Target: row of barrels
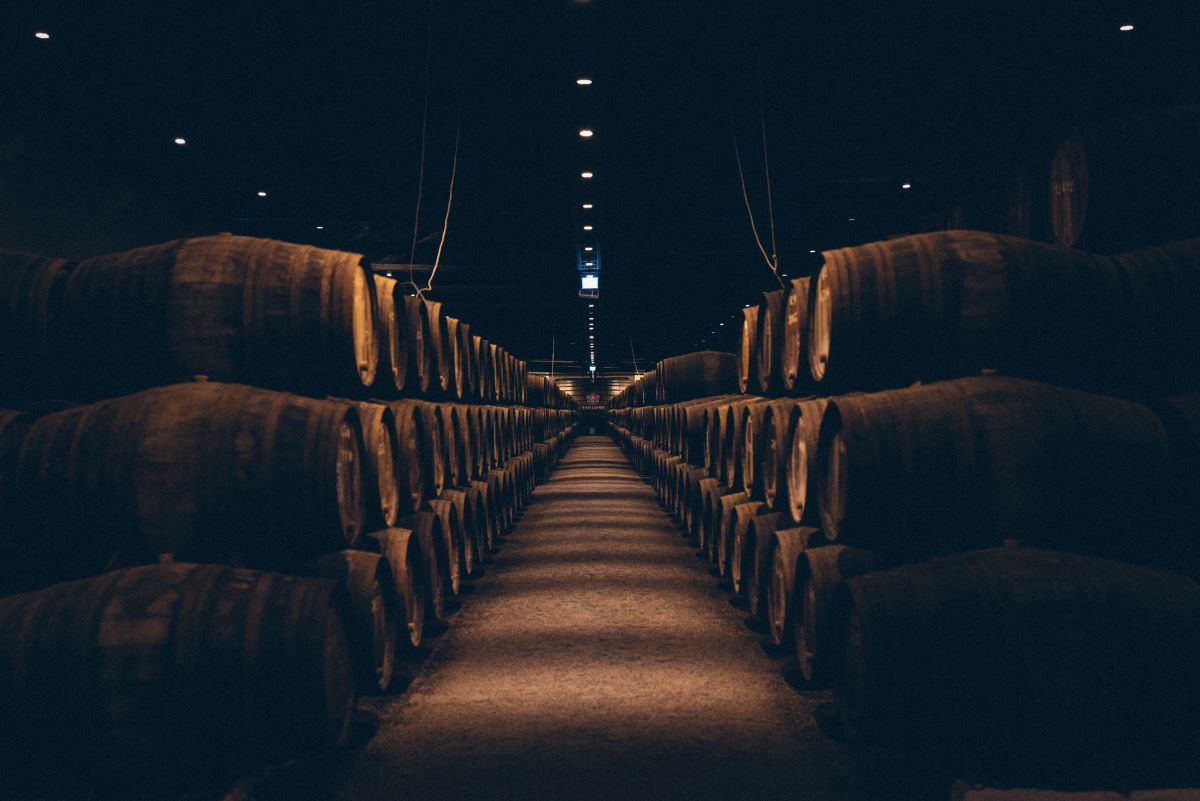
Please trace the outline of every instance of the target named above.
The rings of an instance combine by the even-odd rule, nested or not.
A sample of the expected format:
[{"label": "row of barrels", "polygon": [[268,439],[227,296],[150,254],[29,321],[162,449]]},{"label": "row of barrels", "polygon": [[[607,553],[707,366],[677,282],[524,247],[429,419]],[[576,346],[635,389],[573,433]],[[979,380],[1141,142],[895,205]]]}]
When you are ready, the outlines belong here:
[{"label": "row of barrels", "polygon": [[[817,276],[792,279],[786,288],[764,293],[761,303],[744,308],[737,364],[738,387],[742,392],[772,396],[824,395],[902,387],[912,383],[995,372],[1079,388],[1130,394],[1178,392],[1200,387],[1200,240],[1183,241],[1109,257],[989,233],[949,230],[828,251]],[[716,367],[717,356],[691,354],[666,361],[618,394],[612,406],[619,408],[689,400],[695,387],[707,388],[710,395],[734,390]]]},{"label": "row of barrels", "polygon": [[[0,598],[0,711],[6,722],[0,766],[8,781],[42,786],[65,759],[80,767],[75,778],[116,791],[154,781],[176,786],[182,776],[231,777],[257,763],[349,741],[357,693],[394,690],[428,649],[426,638],[444,631],[471,579],[480,576],[540,482],[547,479],[574,435],[574,422],[562,413],[501,407],[378,404],[375,424],[365,404],[305,398],[235,385],[200,383],[170,387],[36,418],[0,412],[4,477],[23,477],[19,486],[5,485],[2,544],[6,569],[40,548],[56,553],[118,549],[92,576]],[[366,500],[377,477],[363,467],[377,459],[419,479],[405,485],[428,495],[392,490],[396,505],[389,521],[348,511]],[[471,457],[453,482],[443,466],[465,451],[484,454],[480,473]],[[17,498],[44,480],[63,481],[32,504]],[[366,431],[408,432],[376,451]],[[402,440],[413,446],[397,463],[385,451]],[[457,427],[479,410],[484,428]],[[65,438],[79,447],[57,450]],[[39,461],[56,467],[38,474]]]},{"label": "row of barrels", "polygon": [[472,331],[469,324],[446,314],[439,302],[411,295],[399,281],[372,274],[357,254],[251,237],[220,235],[185,239],[74,262],[19,253],[0,253],[0,384],[6,402],[52,397],[93,400],[202,377],[321,397],[327,394],[382,398],[416,397],[568,408],[570,400],[543,376],[531,376],[526,363]]},{"label": "row of barrels", "polygon": [[[1053,625],[1040,633],[1039,648],[1053,645],[1045,636],[1088,637],[1088,648],[1099,648],[1100,631],[1072,635],[1068,628],[1074,606],[1099,591],[1108,610],[1128,609],[1192,626],[1179,631],[1120,629],[1131,652],[1143,657],[1155,648],[1194,648],[1197,631],[1188,606],[1192,581],[1174,576],[1167,583],[1187,601],[1177,608],[1145,607],[1144,596],[1113,576],[1128,573],[1153,585],[1152,571],[1129,566],[1132,561],[1200,576],[1200,505],[1200,395],[1176,396],[1150,406],[1016,379],[978,377],[885,392],[800,400],[733,395],[664,406],[609,411],[613,434],[717,573],[767,631],[772,645],[795,658],[797,678],[810,687],[833,683],[845,730],[904,748],[906,730],[925,744],[987,752],[988,745],[935,721],[954,710],[958,690],[994,698],[989,684],[1009,681],[1008,690],[1056,677],[1077,697],[1098,691],[1092,651],[1068,650],[1043,664],[974,664],[964,655],[963,675],[936,672],[937,652],[906,653],[907,645],[949,648],[957,631],[938,616],[948,608],[973,609],[970,594],[930,600],[916,610],[884,603],[869,645],[848,625],[837,600],[851,581],[893,570],[918,593],[927,569],[955,574],[954,559],[970,561],[979,549],[1019,541],[1021,557],[986,556],[1002,572],[1019,565],[990,603],[1010,602],[1026,579],[1033,583],[1029,605],[1048,604]],[[899,684],[915,706],[930,683],[941,682],[918,726],[904,729],[906,706],[889,707],[886,700]],[[1113,715],[1125,725],[1142,713],[1145,690],[1139,688]],[[990,654],[1015,643],[978,632],[965,645]],[[1169,662],[1157,676],[1172,693],[1180,689],[1179,662]],[[1065,571],[1058,594],[1034,577],[1062,565]],[[1026,697],[1009,710],[1051,715]],[[1098,572],[1115,583],[1101,592],[1087,583]],[[914,636],[905,629],[908,614],[924,615]],[[1061,751],[1055,751],[1055,769],[1072,763]],[[1148,742],[1161,743],[1165,729],[1147,733]],[[996,673],[1003,667],[1019,670],[1016,680]],[[848,648],[870,647],[870,654],[842,653]],[[990,745],[1030,744],[1014,734],[1012,740]],[[991,610],[1003,623],[1012,609]],[[1175,700],[1197,699],[1190,687]],[[1049,703],[1043,687],[1036,703]]]}]

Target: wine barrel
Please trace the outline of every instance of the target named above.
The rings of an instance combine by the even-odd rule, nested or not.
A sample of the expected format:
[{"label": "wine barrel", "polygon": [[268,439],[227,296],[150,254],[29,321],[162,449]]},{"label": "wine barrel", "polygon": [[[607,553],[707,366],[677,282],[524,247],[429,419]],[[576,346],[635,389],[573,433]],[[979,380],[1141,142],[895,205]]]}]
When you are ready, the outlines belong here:
[{"label": "wine barrel", "polygon": [[1083,780],[1103,786],[1148,786],[1138,780],[1173,765],[1192,771],[1200,738],[1200,687],[1195,680],[1195,666],[1200,658],[1200,586],[1185,576],[1071,554],[1040,550],[996,549],[962,554],[852,578],[840,589],[835,616],[837,659],[834,674],[835,705],[842,731],[852,738],[948,760],[965,757],[994,771],[1017,770],[1023,778],[1051,778],[1062,783]]},{"label": "wine barrel", "polygon": [[457,318],[445,316],[446,326],[447,346],[451,352],[451,360],[453,364],[453,377],[446,394],[450,400],[462,400],[465,395],[465,386],[466,380],[464,373],[467,368],[463,353],[461,349],[461,336],[458,329],[460,324]]},{"label": "wine barrel", "polygon": [[[1151,532],[1170,532],[1175,517],[1172,461],[1168,438],[1160,420],[1148,408],[1126,401],[1014,379],[983,377],[867,395],[831,398],[820,428],[815,486],[820,500],[821,527],[828,539],[893,554],[911,562],[921,557],[997,544],[1017,536],[1025,542],[1139,560],[1153,550]],[[1128,536],[1131,529],[1148,533],[1135,541]]]},{"label": "wine barrel", "polygon": [[752,527],[753,521],[758,515],[771,513],[764,505],[755,500],[735,507],[733,535],[729,542],[726,558],[728,571],[734,592],[746,596],[748,581],[752,569],[751,563],[755,557]]},{"label": "wine barrel", "polygon": [[423,303],[430,336],[430,349],[433,360],[433,370],[437,379],[430,388],[441,397],[456,397],[455,393],[460,357],[457,348],[457,342],[451,337],[446,316],[441,302],[425,299]]},{"label": "wine barrel", "polygon": [[689,523],[684,536],[696,539],[698,543],[704,535],[703,527],[706,508],[706,500],[712,488],[721,486],[716,478],[709,477],[706,472],[691,490],[691,509]]},{"label": "wine barrel", "polygon": [[836,589],[847,579],[890,567],[885,557],[875,552],[839,545],[824,545],[804,549],[799,555],[794,574],[794,594],[793,637],[800,674],[809,685],[825,685],[831,679],[834,650],[832,609]]},{"label": "wine barrel", "polygon": [[439,404],[444,422],[443,441],[443,463],[445,470],[445,488],[455,488],[465,483],[468,479],[464,472],[463,455],[463,448],[460,440],[465,434],[464,424],[458,407],[449,403]]},{"label": "wine barrel", "polygon": [[726,412],[726,419],[722,431],[722,462],[720,478],[733,490],[740,491],[744,488],[743,463],[742,454],[745,442],[744,428],[749,409],[755,405],[767,403],[767,398],[752,397],[747,399],[730,404]]},{"label": "wine barrel", "polygon": [[[789,415],[790,439],[786,439],[781,465],[784,479],[776,485],[780,492],[774,505],[777,510],[787,512],[791,520],[815,526],[819,518],[819,506],[814,483],[818,472],[816,468],[819,451],[819,435],[828,399],[813,399],[792,410]],[[780,444],[783,440],[776,440],[776,445]]]},{"label": "wine barrel", "polygon": [[795,596],[797,565],[800,555],[820,539],[819,530],[809,527],[776,529],[771,536],[767,556],[768,574],[766,584],[766,616],[770,641],[776,648],[790,644],[795,626],[796,611],[798,606]]},{"label": "wine barrel", "polygon": [[755,500],[764,500],[767,482],[774,483],[774,478],[768,478],[768,473],[778,472],[777,454],[772,453],[768,445],[768,437],[776,417],[782,414],[786,417],[797,401],[784,400],[749,405],[743,413],[742,480],[746,492]]},{"label": "wine barrel", "polygon": [[397,280],[375,274],[376,315],[379,328],[378,340],[380,353],[376,372],[375,391],[383,397],[393,397],[405,391],[408,375],[409,346],[407,340],[408,329],[405,324],[403,301],[397,304]]},{"label": "wine barrel", "polygon": [[746,492],[732,492],[715,499],[716,503],[713,512],[712,530],[711,535],[704,543],[706,553],[709,559],[720,567],[723,561],[721,556],[722,552],[728,552],[728,542],[732,535],[732,528],[734,521],[734,510],[737,506],[752,501]]},{"label": "wine barrel", "polygon": [[435,515],[440,521],[444,547],[448,561],[448,582],[444,588],[451,594],[458,595],[461,590],[461,579],[463,571],[465,542],[461,518],[453,501],[437,498],[426,502],[425,510]]},{"label": "wine barrel", "polygon": [[[446,617],[445,601],[449,591],[451,562],[441,518],[430,511],[421,511],[397,520],[398,527],[412,531],[417,540],[426,569],[425,596],[425,621],[431,624]],[[404,587],[404,582],[398,582],[398,586]]]},{"label": "wine barrel", "polygon": [[757,385],[757,345],[759,306],[746,306],[743,310],[743,318],[738,357],[738,379],[739,391],[744,394],[752,391]]},{"label": "wine barrel", "polygon": [[781,353],[784,339],[785,309],[786,304],[785,289],[763,292],[763,299],[759,306],[755,347],[755,372],[758,380],[755,388],[764,395],[771,396],[778,395],[783,389],[783,373]]},{"label": "wine barrel", "polygon": [[399,461],[400,447],[394,415],[386,404],[371,402],[358,402],[330,397],[332,401],[352,404],[357,409],[362,429],[364,448],[363,452],[364,524],[365,529],[374,530],[393,526],[400,511],[399,486],[398,474],[403,470]]},{"label": "wine barrel", "polygon": [[429,590],[430,572],[437,567],[427,563],[420,536],[412,530],[403,528],[389,528],[373,532],[369,535],[378,545],[388,572],[397,629],[402,633],[397,635],[400,648],[404,651],[411,651],[421,647],[423,640]]},{"label": "wine barrel", "polygon": [[474,398],[475,390],[476,374],[473,341],[470,324],[460,320],[456,320],[453,329],[457,343],[457,349],[460,355],[460,365],[458,375],[461,386],[461,391],[457,397],[461,400],[470,400]]},{"label": "wine barrel", "polygon": [[1121,322],[1129,318],[1129,300],[1118,269],[1110,260],[1071,250],[998,235],[969,231],[951,231],[900,238],[827,252],[812,302],[808,348],[812,380],[834,391],[899,387],[917,380],[971,375],[987,369],[1070,382],[1092,382],[1113,372],[1110,355],[1121,350],[1125,332]]},{"label": "wine barrel", "polygon": [[388,560],[378,554],[352,550],[344,550],[315,559],[304,568],[302,574],[332,580],[344,590],[349,602],[345,623],[351,664],[357,677],[358,686],[362,692],[380,692],[389,689],[395,667],[397,627],[403,615]]},{"label": "wine barrel", "polygon": [[1200,201],[1200,106],[1184,106],[1074,129],[1058,143],[1051,166],[1051,221],[1055,238],[1061,245],[1107,253],[1200,234],[1200,224],[1194,212]]},{"label": "wine barrel", "polygon": [[730,493],[731,489],[720,483],[713,485],[708,485],[704,491],[702,502],[702,522],[699,530],[698,545],[701,550],[707,550],[707,544],[713,540],[719,520],[720,506],[720,498]]},{"label": "wine barrel", "polygon": [[468,496],[465,491],[458,489],[445,489],[441,499],[452,504],[461,530],[460,565],[461,574],[468,577],[476,577],[482,573],[482,565],[483,547],[479,522],[475,515],[476,509],[473,503],[468,502]]},{"label": "wine barrel", "polygon": [[782,391],[794,394],[805,394],[812,388],[812,382],[807,363],[809,317],[813,284],[810,277],[791,279],[784,307],[784,321],[782,329],[782,342],[779,348]]},{"label": "wine barrel", "polygon": [[441,405],[425,401],[414,401],[415,405],[420,412],[423,424],[420,432],[422,437],[421,452],[426,483],[424,493],[426,499],[439,497],[446,483],[447,469],[445,464],[447,428]]},{"label": "wine barrel", "polygon": [[158,554],[171,553],[176,560],[238,561],[251,565],[277,565],[356,545],[363,529],[363,446],[358,412],[351,404],[330,402],[238,385],[195,383],[161,388],[41,417],[26,435],[18,462],[14,534],[44,560],[50,579],[72,578],[102,572],[114,552],[127,551],[139,560],[154,560]]},{"label": "wine barrel", "polygon": [[428,442],[428,436],[424,430],[425,418],[417,402],[407,400],[384,402],[391,413],[396,436],[395,465],[393,476],[396,482],[396,491],[398,515],[412,514],[421,508],[426,487],[432,482],[426,476],[426,459],[423,452],[424,443]]},{"label": "wine barrel", "polygon": [[481,555],[493,554],[498,548],[498,532],[495,526],[495,519],[492,509],[493,502],[489,486],[485,480],[474,480],[467,490],[468,496],[475,505],[476,520],[480,528],[482,539]]},{"label": "wine barrel", "polygon": [[1042,242],[1054,241],[1050,221],[1050,165],[1048,159],[1023,162],[1009,178],[1005,187],[1001,211],[1000,232],[1015,237]]},{"label": "wine barrel", "polygon": [[73,368],[88,378],[89,391],[102,396],[186,380],[199,373],[215,379],[315,394],[359,394],[374,383],[378,357],[373,280],[361,263],[361,255],[248,237],[225,235],[186,239],[81,261],[68,274],[63,301],[63,336]]},{"label": "wine barrel", "polygon": [[674,403],[712,396],[736,392],[738,388],[738,376],[737,357],[733,354],[710,351],[701,351],[664,359],[656,370],[661,398],[659,402]]},{"label": "wine barrel", "polygon": [[427,307],[421,299],[412,295],[402,295],[397,298],[396,310],[398,314],[403,310],[407,348],[408,375],[405,386],[408,393],[416,395],[427,396],[433,391],[437,382],[437,364],[432,347],[433,335],[431,331]]},{"label": "wine barrel", "polygon": [[162,780],[177,782],[180,775],[232,776],[258,762],[284,757],[320,745],[344,745],[348,740],[355,704],[353,675],[333,582],[207,565],[175,564],[131,568],[0,600],[0,714],[5,722],[2,755],[7,781],[26,773],[80,783],[76,790]]},{"label": "wine barrel", "polygon": [[[743,591],[749,604],[750,614],[757,617],[765,616],[767,587],[771,576],[771,551],[775,530],[790,523],[781,513],[766,511],[753,517],[744,536],[742,574]],[[747,564],[746,556],[750,557]]]},{"label": "wine barrel", "polygon": [[0,379],[0,401],[11,403],[45,392],[61,381],[64,351],[61,340],[62,297],[66,282],[73,265],[66,260],[43,257],[29,254],[0,252]]}]

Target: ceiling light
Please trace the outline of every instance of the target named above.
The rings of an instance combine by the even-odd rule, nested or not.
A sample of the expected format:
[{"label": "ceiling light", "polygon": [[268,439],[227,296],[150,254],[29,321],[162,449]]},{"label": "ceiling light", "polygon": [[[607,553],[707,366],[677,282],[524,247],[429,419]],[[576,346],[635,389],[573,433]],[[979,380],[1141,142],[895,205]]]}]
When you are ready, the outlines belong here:
[{"label": "ceiling light", "polygon": [[591,246],[587,246],[583,249],[587,252],[591,252],[595,249]]},{"label": "ceiling light", "polygon": [[582,206],[583,209],[588,210],[592,209],[594,204],[590,203],[584,203]]},{"label": "ceiling light", "polygon": [[1130,24],[1127,24],[1120,26],[1119,31],[1126,32],[1134,30],[1134,25]]},{"label": "ceiling light", "polygon": [[584,225],[583,228],[584,231],[591,231],[593,230],[593,226],[591,225]]},{"label": "ceiling light", "polygon": [[581,77],[577,78],[576,82],[578,85],[585,86],[592,85],[593,81],[591,78]]},{"label": "ceiling light", "polygon": [[905,190],[908,190],[912,188],[912,184],[907,182],[903,184],[902,184],[901,188]]},{"label": "ceiling light", "polygon": [[852,222],[856,221],[856,218],[848,218],[848,221]]},{"label": "ceiling light", "polygon": [[590,138],[594,136],[594,131],[590,129],[585,128],[579,130],[579,136],[583,138]]},{"label": "ceiling light", "polygon": [[265,191],[258,191],[257,194],[260,197],[267,197],[267,192]]},{"label": "ceiling light", "polygon": [[173,140],[176,145],[186,145],[186,139],[182,137],[177,137]]},{"label": "ceiling light", "polygon": [[810,255],[811,254],[814,254],[818,252],[815,250],[809,250]]},{"label": "ceiling light", "polygon": [[321,225],[317,225],[319,226],[316,226],[316,230],[323,230],[325,226]]},{"label": "ceiling light", "polygon": [[594,304],[588,304],[589,309],[590,308],[594,308]]},{"label": "ceiling light", "polygon": [[585,171],[580,174],[581,178],[586,179],[590,179],[594,177],[594,173],[590,171]]},{"label": "ceiling light", "polygon": [[726,323],[723,322],[719,323],[719,326],[724,326],[725,324]]},{"label": "ceiling light", "polygon": [[45,32],[35,32],[35,37],[39,39],[46,40],[50,39],[50,34]]}]

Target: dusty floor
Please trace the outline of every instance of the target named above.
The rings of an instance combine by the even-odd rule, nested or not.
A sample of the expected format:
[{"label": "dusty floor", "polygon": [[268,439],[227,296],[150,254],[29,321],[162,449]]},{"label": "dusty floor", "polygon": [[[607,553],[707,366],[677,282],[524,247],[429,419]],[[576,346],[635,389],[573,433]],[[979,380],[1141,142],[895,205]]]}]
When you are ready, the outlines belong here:
[{"label": "dusty floor", "polygon": [[635,474],[611,440],[593,435],[578,439],[550,481],[542,486],[503,550],[468,597],[406,694],[369,702],[380,718],[378,731],[344,767],[334,795],[347,801],[522,798],[573,799],[851,799],[912,797],[881,776],[867,777],[874,791],[862,789],[863,767],[817,730],[811,712],[827,696],[798,694],[781,679],[780,663],[761,650],[761,637],[744,627],[743,617],[655,502],[652,490]]}]

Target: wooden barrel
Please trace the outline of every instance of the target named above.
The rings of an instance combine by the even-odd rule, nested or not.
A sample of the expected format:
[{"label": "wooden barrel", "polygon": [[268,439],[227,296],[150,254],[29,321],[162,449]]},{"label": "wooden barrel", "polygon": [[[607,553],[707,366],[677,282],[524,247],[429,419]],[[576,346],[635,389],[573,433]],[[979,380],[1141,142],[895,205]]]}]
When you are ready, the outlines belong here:
[{"label": "wooden barrel", "polygon": [[474,480],[467,489],[469,499],[475,506],[475,515],[482,539],[481,552],[481,557],[494,553],[498,548],[498,532],[495,526],[495,518],[491,508],[493,504],[489,487],[486,480]]},{"label": "wooden barrel", "polygon": [[797,606],[795,596],[797,564],[802,553],[821,538],[819,530],[809,527],[776,529],[771,536],[767,556],[768,574],[766,584],[766,616],[770,641],[776,648],[790,644],[793,635]]},{"label": "wooden barrel", "polygon": [[222,235],[181,240],[80,261],[68,275],[63,302],[63,334],[74,367],[89,378],[90,391],[107,395],[154,385],[185,381],[200,373],[214,379],[317,394],[360,393],[375,382],[378,353],[373,280],[361,263],[361,255],[248,237]]},{"label": "wooden barrel", "polygon": [[229,778],[259,762],[282,758],[318,745],[346,744],[356,703],[353,675],[333,582],[207,565],[171,564],[128,569],[0,600],[0,711],[6,726],[4,761],[9,782],[18,771],[75,780],[88,789],[159,779],[177,782],[181,774],[212,773]]},{"label": "wooden barrel", "polygon": [[490,500],[489,511],[492,516],[492,526],[497,540],[501,540],[508,529],[506,510],[507,500],[505,496],[505,486],[500,468],[489,471],[485,478],[489,488],[489,496]]},{"label": "wooden barrel", "polygon": [[342,587],[349,602],[345,621],[350,660],[361,692],[379,692],[388,690],[392,680],[395,664],[398,625],[403,615],[403,607],[396,603],[399,599],[388,560],[379,554],[353,550],[344,550],[315,559],[304,568],[303,574],[332,580]]},{"label": "wooden barrel", "polygon": [[744,477],[742,472],[743,460],[742,456],[745,442],[744,428],[749,409],[755,405],[766,403],[767,398],[752,397],[747,399],[730,404],[726,412],[726,418],[722,431],[722,462],[720,478],[733,490],[740,491],[744,488]]},{"label": "wooden barrel", "polygon": [[786,294],[784,288],[763,293],[763,299],[759,306],[755,347],[755,372],[757,376],[757,382],[754,389],[768,396],[778,395],[783,389],[783,371],[781,355],[784,337]]},{"label": "wooden barrel", "polygon": [[460,440],[466,433],[463,417],[457,405],[446,403],[440,405],[444,424],[442,461],[445,469],[445,488],[459,487],[469,480],[469,467],[463,464],[464,451]]},{"label": "wooden barrel", "polygon": [[748,405],[743,413],[742,482],[745,490],[754,500],[764,500],[766,486],[769,480],[767,474],[773,471],[778,472],[778,462],[771,459],[776,455],[770,451],[767,440],[771,428],[775,425],[774,418],[781,414],[785,415],[796,405],[795,401],[785,400]]},{"label": "wooden barrel", "polygon": [[720,512],[720,498],[731,492],[724,484],[707,484],[702,501],[702,521],[699,529],[698,546],[703,550],[707,550],[707,544],[712,541],[715,536]]},{"label": "wooden barrel", "polygon": [[[890,553],[911,561],[924,556],[997,544],[1009,539],[1139,560],[1156,532],[1160,540],[1174,523],[1172,464],[1169,443],[1162,423],[1148,408],[1126,401],[1014,379],[983,377],[867,395],[845,396],[830,400],[820,429],[815,487],[819,496],[821,527],[828,539]],[[1133,530],[1147,533],[1131,540]]]},{"label": "wooden barrel", "polygon": [[718,487],[719,483],[717,479],[707,476],[706,471],[690,489],[690,510],[688,518],[688,524],[685,531],[685,536],[695,539],[699,542],[703,534],[706,497],[713,487]]},{"label": "wooden barrel", "polygon": [[465,395],[465,389],[466,379],[464,375],[467,361],[461,349],[461,336],[458,329],[460,324],[457,318],[445,316],[446,326],[447,346],[451,353],[453,378],[447,391],[448,398],[452,400],[462,400]]},{"label": "wooden barrel", "polygon": [[412,514],[421,508],[426,487],[429,483],[426,474],[426,461],[422,449],[429,438],[424,431],[425,418],[417,402],[411,401],[391,401],[385,403],[391,414],[396,435],[395,464],[393,475],[396,482],[396,492],[398,515]]},{"label": "wooden barrel", "polygon": [[1112,373],[1111,354],[1120,351],[1126,334],[1122,322],[1130,317],[1128,297],[1117,268],[1110,260],[1071,250],[998,235],[967,231],[951,231],[905,237],[827,252],[812,301],[808,349],[811,377],[832,392],[904,386],[916,380],[971,375],[985,369],[1072,382],[1091,382]]},{"label": "wooden barrel", "polygon": [[469,401],[474,398],[476,377],[476,365],[470,324],[456,319],[453,328],[460,357],[460,365],[458,375],[461,386],[461,391],[457,399]]},{"label": "wooden barrel", "polygon": [[494,356],[494,347],[490,341],[482,337],[477,344],[479,355],[480,373],[484,380],[481,386],[481,400],[485,403],[491,403],[495,401],[496,387],[496,382]]},{"label": "wooden barrel", "polygon": [[447,427],[444,418],[442,408],[439,404],[423,401],[413,402],[421,415],[423,424],[420,431],[422,439],[420,452],[422,457],[426,483],[423,494],[427,498],[437,498],[445,485],[447,472],[445,463]]},{"label": "wooden barrel", "polygon": [[738,377],[739,391],[743,393],[751,392],[757,385],[757,343],[759,306],[748,306],[743,309],[743,318],[738,357]]},{"label": "wooden barrel", "polygon": [[1023,778],[1050,777],[1058,781],[1084,780],[1106,786],[1143,786],[1133,774],[1157,773],[1172,765],[1192,770],[1200,738],[1200,687],[1195,680],[1195,666],[1200,658],[1200,586],[1185,576],[1071,554],[1027,549],[998,549],[959,555],[856,577],[845,582],[836,613],[835,703],[842,730],[852,738],[945,758],[965,757],[997,771],[1017,769]]},{"label": "wooden barrel", "polygon": [[720,574],[724,574],[730,540],[732,536],[734,521],[734,510],[740,505],[751,501],[745,492],[738,492],[723,495],[716,499],[716,506],[713,510],[712,532],[710,537],[704,543],[706,554],[711,562],[717,565]]},{"label": "wooden barrel", "polygon": [[784,323],[782,329],[782,342],[779,348],[782,391],[794,394],[805,394],[813,387],[807,361],[809,317],[813,283],[810,277],[791,279],[784,307]]},{"label": "wooden barrel", "polygon": [[428,599],[430,594],[429,584],[431,571],[437,567],[427,563],[420,536],[414,531],[404,528],[390,528],[371,533],[370,537],[377,543],[389,573],[392,595],[392,602],[395,608],[400,649],[411,651],[420,647],[423,641]]},{"label": "wooden barrel", "polygon": [[828,399],[821,398],[803,402],[801,406],[791,409],[788,424],[791,430],[781,461],[783,480],[776,485],[780,492],[774,505],[777,510],[786,512],[793,521],[816,525],[819,518],[819,505],[814,483],[818,472],[816,468],[819,451],[819,435]]},{"label": "wooden barrel", "polygon": [[427,305],[419,298],[412,295],[397,296],[397,312],[403,309],[407,348],[408,376],[406,382],[406,392],[427,397],[437,383],[437,364],[432,347],[433,334],[430,329],[430,324]]},{"label": "wooden barrel", "polygon": [[702,351],[663,359],[656,371],[661,398],[660,402],[675,403],[738,391],[738,376],[737,357],[732,354],[713,351]]},{"label": "wooden barrel", "polygon": [[394,415],[387,405],[373,402],[356,402],[343,399],[330,399],[353,404],[358,412],[363,434],[363,478],[365,514],[364,527],[370,531],[393,526],[400,511],[398,476],[402,469],[399,459],[400,448]]},{"label": "wooden barrel", "polygon": [[475,577],[481,574],[483,550],[480,522],[476,517],[476,506],[468,500],[467,492],[460,489],[445,489],[441,499],[453,504],[455,511],[454,517],[459,521],[461,531],[460,566],[461,574],[468,577]]},{"label": "wooden barrel", "polygon": [[729,542],[726,558],[727,570],[735,593],[746,595],[747,581],[753,568],[751,564],[755,557],[752,526],[757,515],[771,513],[765,506],[755,501],[735,506],[733,532]]},{"label": "wooden barrel", "polygon": [[404,317],[405,312],[402,299],[397,306],[397,280],[375,274],[376,317],[379,328],[379,356],[376,374],[375,391],[383,397],[392,397],[405,391],[408,375],[409,346],[407,340],[408,329]]},{"label": "wooden barrel", "polygon": [[490,353],[491,372],[493,381],[489,400],[494,403],[501,403],[505,401],[507,390],[507,376],[505,370],[505,353],[502,347],[492,342],[489,347]]},{"label": "wooden barrel", "polygon": [[464,407],[469,419],[469,433],[471,438],[472,480],[479,480],[489,468],[487,449],[485,425],[485,408],[479,405],[469,405]]},{"label": "wooden barrel", "polygon": [[1200,106],[1185,106],[1077,128],[1060,140],[1051,165],[1050,217],[1055,238],[1060,244],[1105,253],[1200,235],[1200,224],[1194,212],[1200,200]]},{"label": "wooden barrel", "polygon": [[0,344],[0,401],[11,403],[48,390],[61,381],[64,353],[61,340],[62,298],[66,282],[73,265],[66,260],[42,257],[29,254],[0,252]]},{"label": "wooden barrel", "polygon": [[436,380],[430,388],[441,397],[456,397],[455,392],[460,356],[457,349],[457,341],[450,336],[447,317],[444,312],[442,302],[426,299],[423,301],[430,339],[430,348]]},{"label": "wooden barrel", "polygon": [[427,622],[432,623],[437,620],[442,620],[446,617],[445,603],[446,597],[449,593],[451,560],[441,518],[431,511],[422,511],[400,518],[397,522],[398,527],[409,530],[416,536],[426,570],[425,595],[425,616]]},{"label": "wooden barrel", "polygon": [[[748,602],[751,615],[765,617],[767,588],[771,575],[771,552],[775,530],[790,523],[781,513],[765,511],[752,518],[743,543],[743,559],[742,576],[743,590]],[[746,556],[750,557],[747,564]]]},{"label": "wooden barrel", "polygon": [[158,554],[171,553],[176,560],[237,561],[252,565],[277,565],[356,545],[363,529],[363,445],[358,413],[354,406],[237,385],[194,383],[161,388],[41,417],[24,438],[17,477],[15,533],[44,560],[50,578],[70,578],[102,572],[114,552],[123,551],[135,561],[155,560]]},{"label": "wooden barrel", "polygon": [[798,556],[794,576],[794,590],[793,639],[800,672],[807,684],[823,686],[831,680],[834,655],[833,604],[836,590],[845,580],[890,566],[885,557],[875,552],[839,545],[823,545],[804,549]]},{"label": "wooden barrel", "polygon": [[426,501],[425,510],[435,515],[439,520],[444,546],[448,561],[448,581],[444,589],[455,596],[461,592],[461,581],[465,556],[464,552],[465,544],[462,522],[455,504],[450,500],[439,498]]},{"label": "wooden barrel", "polygon": [[1000,217],[1000,232],[1012,236],[1034,241],[1047,242],[1054,240],[1050,222],[1050,159],[1023,162],[1008,179],[1005,186]]}]

